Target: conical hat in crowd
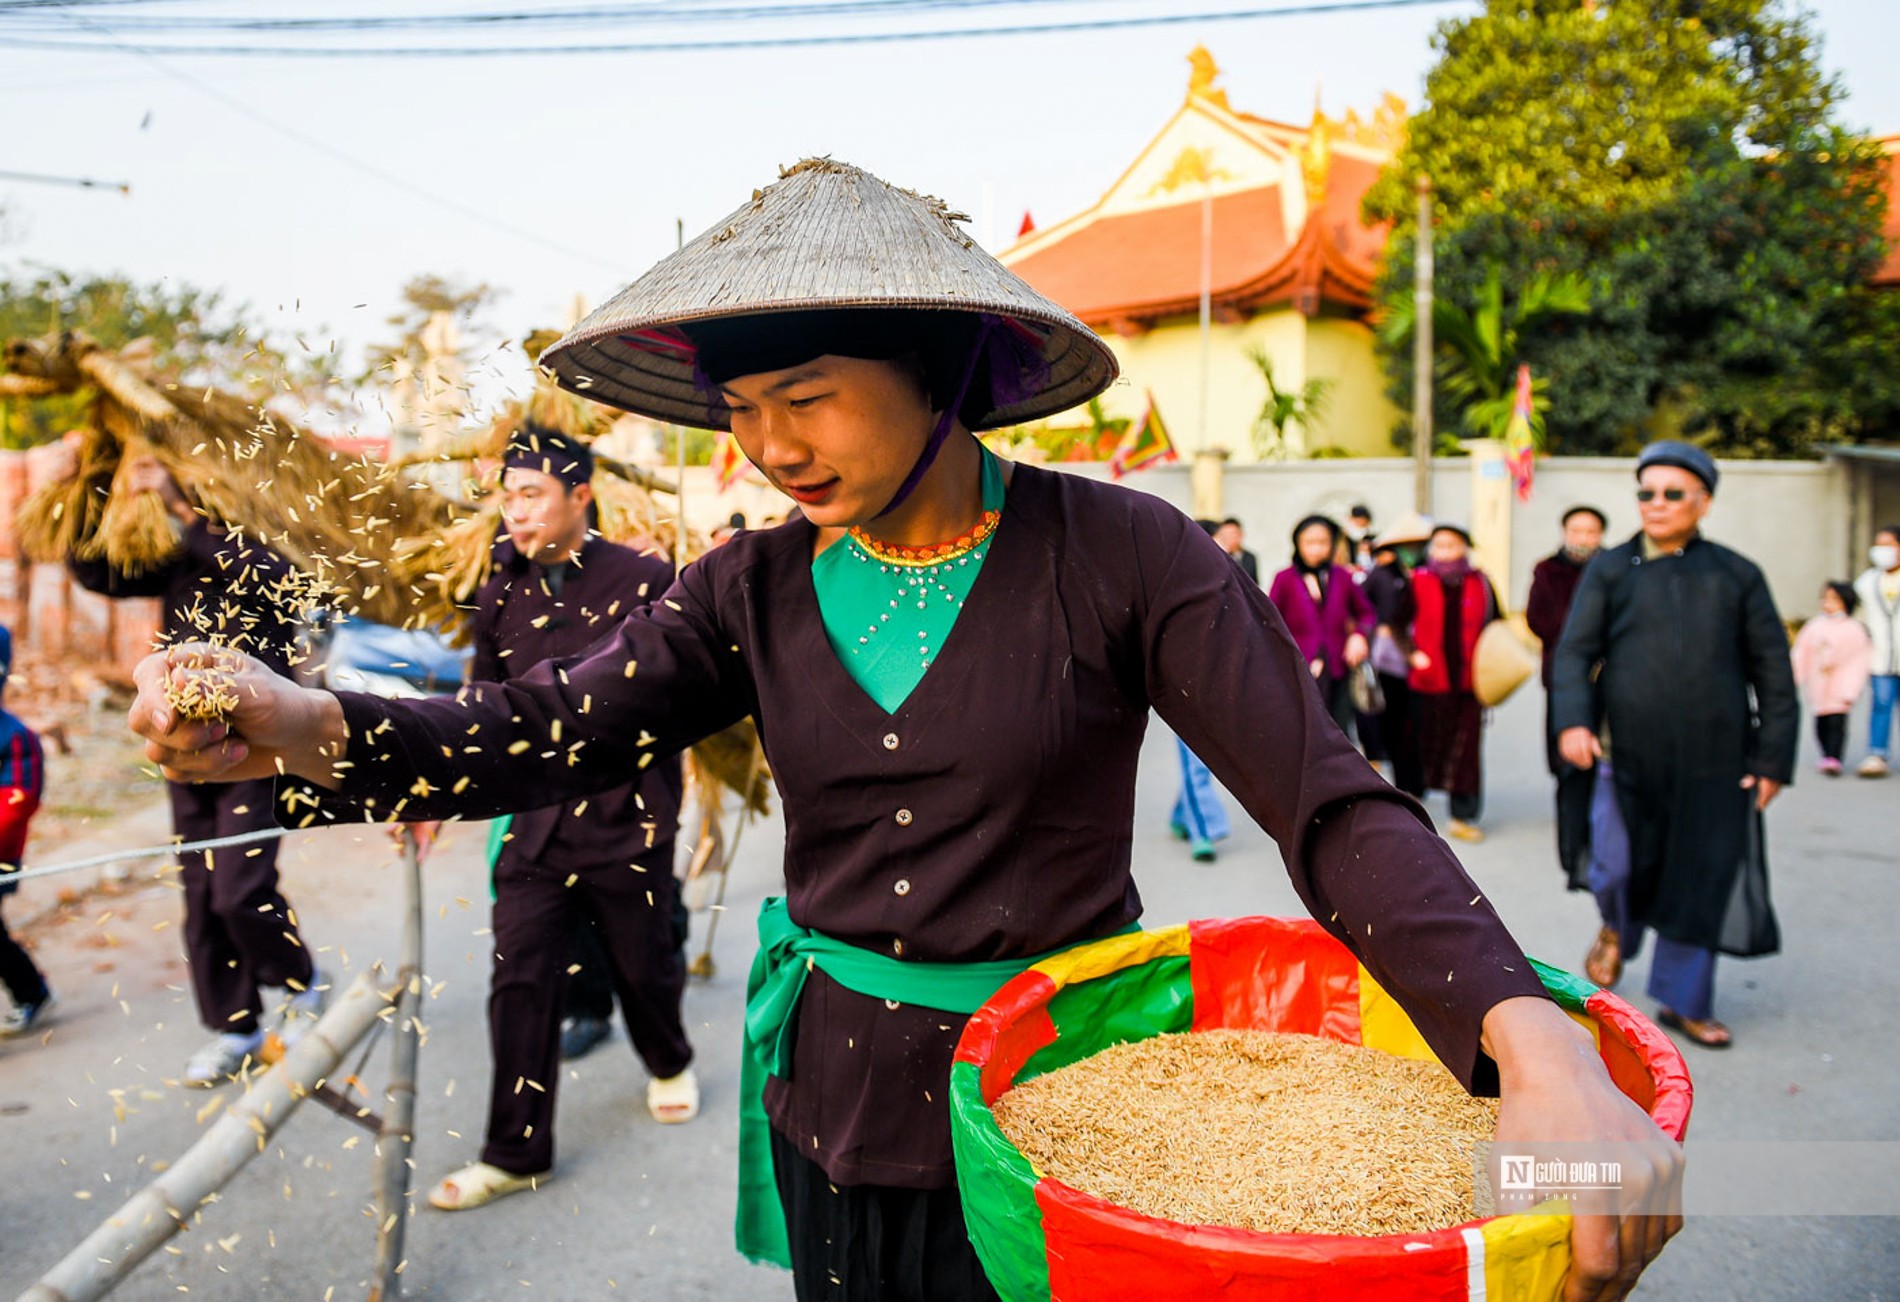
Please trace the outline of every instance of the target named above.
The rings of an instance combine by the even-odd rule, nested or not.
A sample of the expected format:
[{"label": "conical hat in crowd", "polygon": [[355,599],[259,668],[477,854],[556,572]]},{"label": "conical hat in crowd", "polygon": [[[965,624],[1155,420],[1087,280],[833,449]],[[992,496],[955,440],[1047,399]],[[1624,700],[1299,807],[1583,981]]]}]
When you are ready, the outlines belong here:
[{"label": "conical hat in crowd", "polygon": [[681,327],[716,319],[802,310],[863,308],[949,310],[1003,318],[1030,361],[1019,384],[998,384],[1010,400],[968,420],[972,428],[991,428],[1043,418],[1095,397],[1115,379],[1119,367],[1105,343],[1074,316],[1040,294],[973,242],[944,203],[895,187],[860,169],[827,159],[808,159],[783,172],[780,179],[613,296],[539,358],[561,384],[592,399],[659,420],[706,428],[725,427],[724,403],[699,381],[693,344]]},{"label": "conical hat in crowd", "polygon": [[1488,708],[1501,704],[1541,667],[1540,654],[1520,637],[1507,621],[1500,619],[1488,624],[1479,636],[1473,656],[1472,686],[1474,695],[1480,704]]},{"label": "conical hat in crowd", "polygon": [[1372,544],[1376,550],[1403,544],[1421,544],[1427,542],[1433,530],[1433,520],[1422,514],[1414,512],[1401,517],[1377,535]]}]

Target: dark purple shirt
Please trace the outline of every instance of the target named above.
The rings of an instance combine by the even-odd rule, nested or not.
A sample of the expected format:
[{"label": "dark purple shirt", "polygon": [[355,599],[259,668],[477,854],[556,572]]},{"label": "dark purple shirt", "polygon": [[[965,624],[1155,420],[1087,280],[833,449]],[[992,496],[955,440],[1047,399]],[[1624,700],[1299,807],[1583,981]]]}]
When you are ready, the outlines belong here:
[{"label": "dark purple shirt", "polygon": [[1334,564],[1327,569],[1322,600],[1316,603],[1301,571],[1292,565],[1277,572],[1268,593],[1306,662],[1324,659],[1327,677],[1337,679],[1347,674],[1343,651],[1351,634],[1357,632],[1370,640],[1377,622],[1374,610],[1348,568]]},{"label": "dark purple shirt", "polygon": [[291,677],[290,654],[300,630],[298,612],[280,600],[282,583],[292,573],[290,564],[276,552],[253,537],[215,528],[200,518],[185,529],[180,550],[161,565],[135,575],[116,569],[103,560],[69,560],[69,570],[82,587],[109,597],[156,597],[162,601],[161,636],[167,643],[204,640],[211,633],[266,662],[277,673]]},{"label": "dark purple shirt", "polygon": [[[576,558],[555,568],[525,560],[507,538],[496,543],[494,572],[472,598],[470,682],[501,682],[520,677],[542,661],[580,654],[607,635],[629,614],[657,599],[670,586],[674,572],[669,562],[594,537],[586,542]],[[563,802],[515,815],[503,857],[522,862],[557,860],[574,867],[633,862],[670,873],[681,798],[681,763],[676,755],[652,762],[643,777],[585,797],[585,801]]]},{"label": "dark purple shirt", "polygon": [[[342,817],[483,817],[604,789],[647,756],[663,756],[753,713],[784,803],[787,900],[793,921],[898,959],[949,961],[1018,958],[1109,934],[1141,913],[1130,865],[1137,760],[1151,707],[1205,762],[1278,844],[1301,900],[1404,1006],[1443,1061],[1471,1089],[1495,1091],[1496,1067],[1480,1050],[1481,1018],[1500,999],[1543,992],[1517,945],[1416,805],[1383,782],[1332,723],[1300,653],[1264,593],[1189,519],[1151,495],[1018,465],[986,563],[933,666],[895,714],[883,711],[850,678],[827,641],[810,576],[814,529],[804,521],[741,536],[689,566],[663,601],[630,617],[594,651],[452,701],[390,702],[340,693],[350,736],[343,798],[287,783],[282,818],[295,825]],[[840,1182],[940,1188],[953,1180],[946,1093],[959,1016],[857,996],[813,972],[798,1012],[792,1080],[767,1083],[772,1123]]]},{"label": "dark purple shirt", "polygon": [[1569,611],[1586,566],[1575,561],[1563,550],[1538,562],[1534,569],[1525,612],[1528,628],[1541,640],[1541,681],[1547,692],[1552,686],[1556,652]]}]

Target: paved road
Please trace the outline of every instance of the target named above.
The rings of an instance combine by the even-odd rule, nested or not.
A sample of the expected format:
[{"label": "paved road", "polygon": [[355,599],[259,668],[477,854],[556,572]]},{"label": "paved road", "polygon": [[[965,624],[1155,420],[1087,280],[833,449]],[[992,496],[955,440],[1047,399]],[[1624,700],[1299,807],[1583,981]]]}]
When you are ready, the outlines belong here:
[{"label": "paved road", "polygon": [[[686,1005],[707,1099],[701,1120],[677,1129],[653,1125],[642,1107],[644,1078],[623,1037],[567,1071],[561,1085],[559,1176],[541,1191],[458,1216],[424,1211],[411,1222],[405,1293],[428,1299],[790,1298],[786,1277],[742,1263],[730,1249],[738,1015],[757,900],[776,887],[777,827],[748,832],[714,949],[717,975],[690,988]],[[1787,944],[1779,957],[1722,966],[1719,1009],[1738,1035],[1727,1054],[1691,1050],[1697,1138],[1900,1140],[1900,977],[1892,958],[1893,919],[1900,910],[1900,784],[1804,777],[1770,816],[1775,883]],[[169,1085],[198,1039],[177,954],[175,893],[161,882],[98,901],[45,933],[41,952],[66,1006],[47,1043],[0,1043],[0,1298],[15,1294],[200,1132],[199,1112],[213,1097]],[[332,1115],[306,1107],[173,1245],[146,1263],[114,1296],[130,1300],[359,1297],[373,1251],[367,1143]],[[475,1153],[488,1077],[484,1026],[486,895],[478,829],[457,829],[446,838],[429,868],[429,1037],[422,1056],[417,1163],[420,1184]],[[1640,1297],[1822,1300],[1900,1297],[1900,1219],[1730,1219],[1695,1221],[1646,1278]],[[1588,900],[1564,893],[1553,858],[1534,692],[1500,710],[1489,739],[1492,838],[1461,853],[1529,952],[1575,969],[1595,923]],[[1299,912],[1270,841],[1245,825],[1213,866],[1193,865],[1165,831],[1174,780],[1171,741],[1157,728],[1144,756],[1136,845],[1151,924],[1215,915]],[[328,967],[347,974],[397,952],[394,853],[377,834],[332,832],[294,842],[285,854],[288,891]],[[1639,961],[1622,988],[1645,1012]],[[366,1075],[381,1081],[381,1051]]]}]

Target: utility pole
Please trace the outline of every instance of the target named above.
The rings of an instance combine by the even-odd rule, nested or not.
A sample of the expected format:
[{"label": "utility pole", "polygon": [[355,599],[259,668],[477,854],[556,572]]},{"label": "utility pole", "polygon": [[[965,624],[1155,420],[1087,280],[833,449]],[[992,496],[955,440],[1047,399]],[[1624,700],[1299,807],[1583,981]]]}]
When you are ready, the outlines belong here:
[{"label": "utility pole", "polygon": [[1431,183],[1428,176],[1421,175],[1417,184],[1418,201],[1415,270],[1413,450],[1415,477],[1415,510],[1430,517],[1433,505],[1432,469],[1433,433],[1433,356],[1434,246]]}]

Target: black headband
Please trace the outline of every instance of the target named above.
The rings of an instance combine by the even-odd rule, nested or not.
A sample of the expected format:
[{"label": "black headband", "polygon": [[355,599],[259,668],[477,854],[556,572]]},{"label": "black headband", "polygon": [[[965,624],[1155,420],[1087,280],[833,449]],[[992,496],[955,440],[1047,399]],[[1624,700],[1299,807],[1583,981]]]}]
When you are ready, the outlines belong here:
[{"label": "black headband", "polygon": [[593,456],[587,444],[531,421],[523,423],[511,437],[505,454],[504,469],[523,468],[550,475],[571,488],[588,483],[593,475]]}]

